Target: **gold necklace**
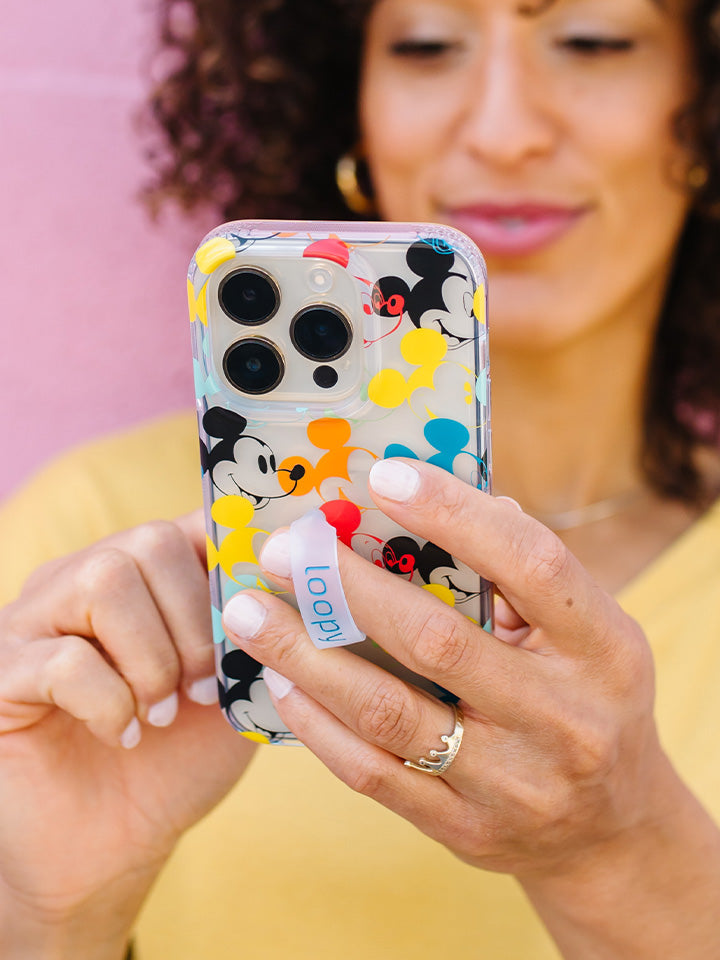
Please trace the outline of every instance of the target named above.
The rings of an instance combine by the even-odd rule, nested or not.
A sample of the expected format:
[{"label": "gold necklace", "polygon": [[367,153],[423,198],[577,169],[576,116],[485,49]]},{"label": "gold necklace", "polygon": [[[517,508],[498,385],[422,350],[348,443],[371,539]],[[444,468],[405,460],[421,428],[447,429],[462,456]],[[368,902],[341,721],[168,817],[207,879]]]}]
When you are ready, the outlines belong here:
[{"label": "gold necklace", "polygon": [[597,522],[621,513],[639,499],[643,491],[638,488],[612,497],[601,500],[568,511],[534,513],[533,516],[546,526],[556,532],[566,531],[581,526]]}]

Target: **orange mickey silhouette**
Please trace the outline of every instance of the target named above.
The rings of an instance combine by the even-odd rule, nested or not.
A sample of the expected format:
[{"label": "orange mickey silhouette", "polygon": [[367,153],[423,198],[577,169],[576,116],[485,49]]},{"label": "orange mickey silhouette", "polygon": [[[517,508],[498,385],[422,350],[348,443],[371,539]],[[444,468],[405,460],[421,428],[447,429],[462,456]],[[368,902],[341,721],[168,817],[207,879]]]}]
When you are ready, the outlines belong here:
[{"label": "orange mickey silhouette", "polygon": [[[357,450],[369,453],[376,460],[377,456],[365,448],[345,446],[353,431],[347,420],[336,418],[320,418],[309,423],[307,429],[308,440],[319,449],[327,451],[314,466],[306,459],[292,455],[281,463],[278,469],[278,481],[285,492],[298,496],[306,495],[314,489],[322,496],[320,488],[324,481],[332,477],[349,481],[348,462],[351,453]],[[301,466],[305,469],[304,475],[297,481],[291,481],[287,469],[290,465],[294,467]]]}]

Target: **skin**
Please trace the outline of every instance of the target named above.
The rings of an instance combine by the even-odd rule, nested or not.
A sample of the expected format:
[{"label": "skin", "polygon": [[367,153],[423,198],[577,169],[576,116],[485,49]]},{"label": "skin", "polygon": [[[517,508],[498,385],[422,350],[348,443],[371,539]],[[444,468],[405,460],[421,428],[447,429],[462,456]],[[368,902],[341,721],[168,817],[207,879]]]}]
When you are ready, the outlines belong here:
[{"label": "skin", "polygon": [[[427,464],[406,464],[406,498],[373,488],[374,503],[412,533],[442,545],[501,587],[495,636],[489,636],[427,594],[342,549],[339,558],[346,592],[357,623],[405,663],[461,694],[466,723],[462,746],[448,774],[438,779],[407,769],[398,758],[419,758],[450,724],[449,709],[344,650],[315,651],[292,609],[272,596],[247,590],[227,604],[225,626],[238,645],[275,670],[276,705],[283,719],[343,781],[393,809],[476,867],[515,874],[567,958],[706,960],[719,954],[715,906],[720,898],[719,833],[676,774],[659,745],[653,717],[653,667],[645,636],[553,533],[506,501],[486,496]],[[493,281],[496,456],[501,487],[532,509],[567,509],[637,483],[640,384],[674,245],[689,199],[666,179],[667,164],[687,164],[668,131],[671,114],[687,93],[685,40],[677,7],[662,12],[647,0],[567,0],[527,18],[506,0],[380,0],[369,24],[361,94],[362,126],[382,212],[388,217],[443,219],[446,206],[510,189],[564,191],[588,207],[571,235],[530,258],[489,263]],[[244,770],[253,751],[216,710],[190,700],[195,683],[213,674],[203,524],[199,514],[177,522],[140,527],[40,569],[15,603],[0,612],[0,756],[3,820],[0,830],[0,914],[4,958],[121,960],[136,912],[178,836],[217,803]],[[421,69],[386,54],[394,18],[418,10],[468,39],[469,49]],[[611,530],[625,578],[664,546],[647,538],[650,526],[676,534],[692,517],[680,512],[668,528],[668,505],[645,498],[642,510]],[[633,31],[637,45],[621,53],[579,58],[554,41],[575,18]],[[266,574],[290,589],[282,531],[262,551]],[[100,784],[109,784],[89,821],[83,800]],[[572,546],[585,561],[594,542],[587,535]],[[607,570],[592,562],[602,586],[611,587]],[[46,791],[27,790],[42,770]],[[163,704],[165,727],[155,727],[157,704]],[[177,693],[177,716],[166,709]]]},{"label": "skin", "polygon": [[[276,672],[269,680],[282,719],[347,785],[385,804],[476,867],[515,874],[567,958],[714,958],[720,948],[713,905],[720,895],[720,834],[664,756],[653,720],[653,663],[645,636],[608,593],[638,572],[692,521],[693,513],[649,494],[639,471],[643,382],[672,256],[690,201],[668,172],[689,163],[672,136],[672,117],[691,91],[681,7],[658,8],[647,0],[561,2],[525,17],[507,0],[380,0],[369,21],[360,101],[363,138],[380,212],[391,219],[453,221],[453,208],[476,202],[527,199],[580,206],[582,213],[561,237],[529,255],[488,255],[491,280],[495,459],[498,487],[538,512],[567,509],[633,489],[639,498],[624,514],[565,535],[596,578],[583,568],[560,538],[528,516],[424,464],[398,464],[418,476],[404,498],[375,487],[376,506],[413,533],[437,543],[499,586],[496,637],[488,638],[459,614],[343,550],[339,563],[349,604],[358,625],[400,661],[460,695],[466,730],[458,756],[441,780],[408,771],[396,758],[418,759],[451,723],[446,707],[340,649],[318,653],[308,641],[297,613],[269,596],[250,592],[234,598],[225,610],[225,627],[241,647]],[[287,536],[281,532],[267,543],[260,560],[270,578],[290,589]],[[621,49],[578,52],[577,37],[623,40]]]},{"label": "skin", "polygon": [[[516,875],[566,958],[704,958],[716,957],[719,944],[715,908],[720,891],[720,832],[675,772],[659,744],[653,716],[653,660],[642,630],[591,578],[556,535],[506,501],[490,497],[426,463],[385,461],[400,467],[408,495],[383,495],[383,485],[372,486],[376,506],[410,531],[455,552],[466,565],[495,581],[501,593],[494,636],[486,635],[454,609],[343,549],[339,566],[349,606],[356,623],[399,661],[460,695],[465,718],[464,738],[451,768],[439,779],[406,769],[397,758],[418,760],[452,723],[446,706],[343,649],[317,651],[308,638],[298,614],[277,598],[251,590],[232,598],[225,610],[223,624],[235,643],[276,672],[266,677],[281,718],[345,784],[392,809],[475,867]],[[260,558],[267,576],[289,590],[289,533],[280,530],[266,544]]]},{"label": "skin", "polygon": [[[508,344],[521,351],[553,351],[605,324],[653,330],[672,254],[687,211],[689,197],[668,175],[688,162],[672,134],[670,119],[690,94],[688,51],[677,8],[672,16],[647,0],[563,0],[532,16],[518,15],[516,0],[382,0],[373,9],[367,31],[360,101],[361,132],[379,209],[385,219],[452,222],[452,210],[480,200],[500,202],[528,198],[581,208],[582,216],[560,239],[528,257],[486,255],[492,286],[493,347],[496,351]],[[627,50],[600,46],[601,41],[633,44]]]},{"label": "skin", "polygon": [[[202,518],[199,513],[176,524],[156,523],[125,532],[35,571],[17,601],[0,611],[0,758],[3,818],[0,828],[0,921],[3,957],[84,958],[88,960],[118,960],[123,957],[136,912],[179,836],[218,802],[244,770],[253,752],[249,742],[236,736],[218,709],[190,701],[193,683],[214,673]],[[165,729],[149,723],[150,708],[176,693],[178,714]],[[142,739],[131,749],[122,749],[121,737],[135,716],[142,722]],[[46,789],[22,789],[25,784],[43,783]]]},{"label": "skin", "polygon": [[681,178],[690,161],[672,134],[672,117],[689,96],[692,74],[679,4],[657,5],[650,0],[564,0],[526,17],[511,0],[423,0],[383,0],[375,6],[368,27],[360,102],[362,138],[381,215],[389,219],[453,222],[452,210],[474,202],[536,200],[581,209],[579,219],[558,240],[527,256],[486,255],[490,280],[495,489],[514,498],[538,517],[637,490],[641,492],[630,518],[569,533],[567,542],[595,576],[612,591],[636,574],[695,518],[693,512],[652,496],[639,468],[645,374],[673,251],[690,202]]}]

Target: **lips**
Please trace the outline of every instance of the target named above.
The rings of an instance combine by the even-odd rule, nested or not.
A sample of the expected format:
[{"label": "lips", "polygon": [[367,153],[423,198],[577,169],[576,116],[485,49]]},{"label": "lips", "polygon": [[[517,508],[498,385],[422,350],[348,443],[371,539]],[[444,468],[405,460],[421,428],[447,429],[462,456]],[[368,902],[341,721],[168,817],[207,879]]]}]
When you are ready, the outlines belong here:
[{"label": "lips", "polygon": [[577,221],[586,212],[586,208],[532,203],[514,204],[481,204],[451,209],[447,212],[445,220],[472,238],[486,257],[521,257],[536,253],[561,238]]}]

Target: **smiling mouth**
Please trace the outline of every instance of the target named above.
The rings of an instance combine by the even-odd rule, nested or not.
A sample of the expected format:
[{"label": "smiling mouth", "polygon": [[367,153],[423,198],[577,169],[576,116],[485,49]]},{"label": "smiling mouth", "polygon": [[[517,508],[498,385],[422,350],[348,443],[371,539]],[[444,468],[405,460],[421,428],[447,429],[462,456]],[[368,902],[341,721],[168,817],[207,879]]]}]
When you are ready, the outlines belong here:
[{"label": "smiling mouth", "polygon": [[230,478],[237,489],[238,493],[253,503],[257,508],[261,503],[264,504],[273,499],[281,499],[293,494],[297,488],[299,481],[302,478],[293,476],[293,471],[282,469],[277,472],[286,472],[290,474],[290,478],[294,484],[292,490],[276,495],[261,495],[250,492],[240,485],[233,474],[229,474]]},{"label": "smiling mouth", "polygon": [[233,474],[230,474],[230,478],[236,487],[240,495],[252,502],[254,506],[258,506],[263,501],[269,499],[268,497],[256,495],[252,493],[244,488],[238,483]]},{"label": "smiling mouth", "polygon": [[457,208],[448,211],[446,221],[471,237],[486,256],[511,258],[525,256],[541,251],[565,235],[586,212],[588,208],[532,203],[510,204],[506,205],[489,203]]}]

